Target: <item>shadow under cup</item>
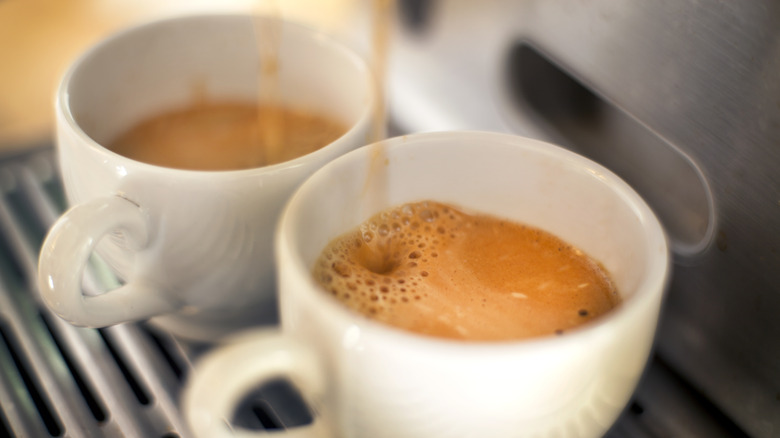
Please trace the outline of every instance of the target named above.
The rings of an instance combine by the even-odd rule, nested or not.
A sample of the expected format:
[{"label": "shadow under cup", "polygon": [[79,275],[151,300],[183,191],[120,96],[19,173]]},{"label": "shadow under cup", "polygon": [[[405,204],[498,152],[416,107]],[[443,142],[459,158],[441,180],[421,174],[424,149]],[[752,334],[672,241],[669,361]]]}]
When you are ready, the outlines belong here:
[{"label": "shadow under cup", "polygon": [[[669,270],[667,241],[659,222],[646,204],[627,184],[603,167],[562,148],[534,140],[503,134],[475,132],[447,132],[410,135],[356,150],[323,167],[300,187],[284,211],[276,239],[283,330],[316,349],[332,382],[323,402],[324,415],[335,419],[336,429],[350,436],[493,436],[555,436],[602,436],[625,407],[649,358]],[[334,238],[350,230],[383,209],[418,200],[439,201],[532,225],[553,233],[601,262],[611,275],[624,301],[607,315],[561,335],[521,341],[485,342],[459,342],[416,335],[380,324],[348,311],[314,282],[310,272],[322,249]]]}]

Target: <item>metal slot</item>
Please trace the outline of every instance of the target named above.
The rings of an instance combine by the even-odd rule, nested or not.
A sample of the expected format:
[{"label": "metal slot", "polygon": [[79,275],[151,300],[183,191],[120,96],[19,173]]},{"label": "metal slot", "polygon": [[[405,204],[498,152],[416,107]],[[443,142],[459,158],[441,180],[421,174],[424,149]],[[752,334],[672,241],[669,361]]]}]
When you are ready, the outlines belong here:
[{"label": "metal slot", "polygon": [[141,405],[149,405],[151,402],[151,397],[149,393],[134,375],[114,346],[112,341],[106,331],[102,330],[97,330],[105,344],[109,352],[118,366],[120,371],[136,399]]},{"label": "metal slot", "polygon": [[10,437],[12,436],[10,427],[6,418],[3,414],[2,410],[0,410],[0,437]]},{"label": "metal slot", "polygon": [[283,429],[306,425],[311,423],[313,419],[308,407],[303,400],[297,390],[289,381],[282,379],[277,379],[266,384],[248,394],[238,406],[234,415],[232,422],[234,426],[252,430],[270,430]]},{"label": "metal slot", "polygon": [[678,148],[581,82],[530,44],[522,42],[513,47],[508,57],[508,84],[515,103],[526,113],[534,114],[536,123],[558,142],[608,167],[633,186],[656,212],[670,237],[673,249],[678,256],[695,256],[704,252],[712,242],[715,228],[713,197],[706,178],[695,162]]},{"label": "metal slot", "polygon": [[92,414],[96,422],[101,423],[107,419],[107,413],[103,403],[92,388],[85,378],[83,372],[74,361],[70,352],[64,346],[58,332],[52,328],[52,324],[47,320],[51,318],[42,312],[40,316],[44,325],[51,335],[54,342],[77,386],[82,396],[84,401]]},{"label": "metal slot", "polygon": [[167,340],[151,331],[150,331],[146,333],[169,368],[175,377],[176,381],[181,383],[185,380],[188,364],[183,361],[181,351],[178,351],[175,343],[170,341],[170,339]]},{"label": "metal slot", "polygon": [[24,389],[24,394],[30,397],[20,404],[27,406],[28,410],[37,413],[45,430],[49,436],[57,437],[62,435],[62,425],[60,421],[54,413],[50,402],[43,391],[39,382],[36,380],[34,371],[30,370],[31,366],[24,356],[10,329],[4,324],[0,324],[0,338],[5,348],[4,353],[8,354],[10,361],[6,360],[4,368],[14,371],[17,377],[16,379],[17,389]]}]

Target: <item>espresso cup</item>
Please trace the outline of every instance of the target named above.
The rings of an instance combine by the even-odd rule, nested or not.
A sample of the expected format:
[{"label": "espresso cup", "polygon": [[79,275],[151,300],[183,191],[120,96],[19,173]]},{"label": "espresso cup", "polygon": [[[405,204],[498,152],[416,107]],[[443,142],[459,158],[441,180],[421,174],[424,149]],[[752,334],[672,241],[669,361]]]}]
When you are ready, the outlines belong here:
[{"label": "espresso cup", "polygon": [[[635,191],[609,170],[571,151],[539,141],[506,134],[478,132],[439,132],[395,138],[348,153],[320,169],[297,190],[283,212],[275,238],[282,325],[281,331],[250,331],[204,356],[196,365],[183,397],[183,409],[194,432],[201,437],[231,436],[228,425],[242,396],[279,375],[292,381],[315,414],[312,424],[285,431],[302,436],[364,437],[599,437],[609,428],[627,404],[650,355],[670,267],[667,240],[658,219]],[[606,314],[562,334],[512,341],[458,341],[426,336],[388,326],[347,309],[314,280],[311,269],[326,244],[382,210],[420,200],[435,200],[534,226],[554,234],[598,260],[609,273],[623,301]]]},{"label": "espresso cup", "polygon": [[[115,34],[84,53],[63,77],[56,99],[57,150],[62,181],[71,207],[52,227],[40,252],[38,283],[45,303],[57,314],[74,325],[96,327],[149,319],[154,324],[184,338],[209,341],[276,315],[273,235],[280,211],[295,188],[316,169],[336,157],[368,142],[374,97],[370,73],[364,61],[351,50],[316,30],[271,18],[227,14],[183,16],[145,23]],[[318,150],[278,164],[240,170],[186,170],[153,165],[120,155],[105,147],[116,136],[143,120],[166,110],[186,106],[199,100],[258,101],[260,65],[256,41],[270,25],[278,35],[278,103],[330,116],[348,126],[345,134]],[[85,295],[82,290],[83,273],[93,250],[111,267],[124,284],[105,293]]]}]

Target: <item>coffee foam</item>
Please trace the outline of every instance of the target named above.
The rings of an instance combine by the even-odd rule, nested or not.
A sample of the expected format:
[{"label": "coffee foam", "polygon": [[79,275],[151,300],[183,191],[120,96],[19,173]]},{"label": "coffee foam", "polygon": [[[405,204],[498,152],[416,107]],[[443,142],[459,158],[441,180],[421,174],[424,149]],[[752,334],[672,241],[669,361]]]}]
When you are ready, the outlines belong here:
[{"label": "coffee foam", "polygon": [[231,170],[251,168],[284,162],[315,151],[332,142],[347,132],[347,128],[342,122],[323,115],[300,108],[266,105],[258,105],[253,102],[204,100],[145,119],[112,141],[109,146],[113,151],[136,160],[162,166],[195,170]]},{"label": "coffee foam", "polygon": [[562,332],[596,317],[614,307],[620,300],[603,268],[580,251],[545,231],[482,215],[472,215],[452,206],[431,201],[405,205],[380,213],[328,245],[316,263],[313,271],[316,281],[349,308],[371,318],[400,328],[434,336],[474,340],[515,339]]}]

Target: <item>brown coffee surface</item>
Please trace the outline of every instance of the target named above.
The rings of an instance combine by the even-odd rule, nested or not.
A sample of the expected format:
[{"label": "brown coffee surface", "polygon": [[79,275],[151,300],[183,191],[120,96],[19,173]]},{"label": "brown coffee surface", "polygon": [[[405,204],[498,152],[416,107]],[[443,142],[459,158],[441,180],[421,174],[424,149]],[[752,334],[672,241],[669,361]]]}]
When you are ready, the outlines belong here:
[{"label": "brown coffee surface", "polygon": [[[347,127],[342,123],[324,116],[302,110],[277,106],[258,106],[252,103],[236,102],[203,102],[184,108],[164,113],[146,120],[133,127],[109,144],[109,149],[135,160],[167,167],[195,170],[229,170],[250,168],[284,162],[317,150],[337,139],[347,131]],[[267,129],[275,129],[274,144],[268,145]],[[274,120],[273,127],[263,129],[262,120]]]},{"label": "brown coffee surface", "polygon": [[347,307],[378,321],[424,335],[472,341],[521,339],[563,332],[600,316],[617,305],[620,298],[605,269],[583,252],[546,231],[486,215],[468,213],[453,206],[431,201],[424,201],[405,205],[380,213],[350,232],[334,240],[324,250],[312,269],[315,280]]}]

